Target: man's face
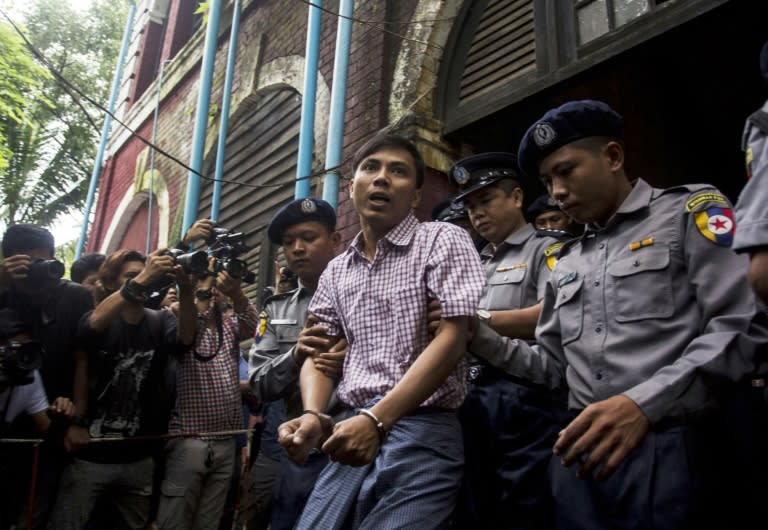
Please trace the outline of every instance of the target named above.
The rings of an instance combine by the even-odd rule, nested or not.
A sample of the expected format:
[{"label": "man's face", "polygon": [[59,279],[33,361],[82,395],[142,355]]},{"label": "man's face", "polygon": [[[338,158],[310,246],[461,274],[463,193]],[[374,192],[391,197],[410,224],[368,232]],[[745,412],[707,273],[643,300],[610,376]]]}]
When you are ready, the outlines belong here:
[{"label": "man's face", "polygon": [[166,308],[164,307],[169,307],[174,303],[178,302],[177,292],[175,287],[170,287],[166,293],[166,294],[161,302],[160,306]]},{"label": "man's face", "polygon": [[282,244],[288,267],[292,271],[305,283],[314,283],[324,270],[330,260],[334,258],[336,249],[340,238],[338,232],[331,232],[327,226],[321,222],[312,220],[296,224],[289,227],[283,232]]},{"label": "man's face", "polygon": [[522,192],[521,188],[515,188],[509,195],[495,183],[484,187],[466,196],[464,200],[472,225],[481,237],[496,245],[500,244],[510,235],[525,225],[525,221],[522,212]]},{"label": "man's face", "polygon": [[535,228],[545,230],[553,230],[566,231],[570,224],[570,220],[561,210],[550,210],[537,215],[534,221]]},{"label": "man's face", "polygon": [[350,194],[354,205],[363,222],[368,224],[379,233],[386,233],[400,223],[420,201],[420,191],[417,187],[416,166],[409,152],[399,149],[384,149],[371,154],[361,161],[349,186]]},{"label": "man's face", "polygon": [[611,142],[596,149],[591,149],[578,142],[561,147],[543,159],[539,166],[540,177],[548,192],[558,203],[562,211],[578,223],[591,223],[604,224],[618,209],[623,199],[621,195],[620,183],[621,179],[614,173],[614,162],[608,154],[608,146],[615,143]]},{"label": "man's face", "polygon": [[115,287],[119,289],[128,279],[132,279],[139,275],[144,268],[144,263],[137,261],[127,261],[122,264],[119,275],[117,279],[118,285]]}]

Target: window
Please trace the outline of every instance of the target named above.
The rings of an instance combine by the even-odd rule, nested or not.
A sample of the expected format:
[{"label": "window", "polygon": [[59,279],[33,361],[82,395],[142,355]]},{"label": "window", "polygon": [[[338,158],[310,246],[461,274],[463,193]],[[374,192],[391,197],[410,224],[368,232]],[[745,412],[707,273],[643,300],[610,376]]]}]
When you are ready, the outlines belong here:
[{"label": "window", "polygon": [[637,18],[649,12],[667,0],[574,0],[576,17],[578,44],[585,44],[620,27]]}]

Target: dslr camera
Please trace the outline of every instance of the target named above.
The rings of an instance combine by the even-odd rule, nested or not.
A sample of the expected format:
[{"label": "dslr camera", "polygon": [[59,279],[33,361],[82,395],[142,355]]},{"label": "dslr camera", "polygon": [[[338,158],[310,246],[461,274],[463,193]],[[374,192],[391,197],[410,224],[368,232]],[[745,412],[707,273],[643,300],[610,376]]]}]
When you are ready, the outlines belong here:
[{"label": "dslr camera", "polygon": [[34,284],[40,284],[58,280],[62,278],[65,271],[65,267],[60,261],[53,259],[48,260],[42,259],[35,259],[31,261],[27,275],[27,281]]},{"label": "dslr camera", "polygon": [[167,250],[164,255],[169,255],[174,259],[174,263],[181,265],[185,274],[193,274],[199,276],[203,276],[206,274],[208,263],[206,251],[201,250],[190,252],[186,252],[182,250],[174,248]]},{"label": "dslr camera", "polygon": [[210,254],[215,257],[214,275],[221,271],[225,271],[234,278],[241,279],[247,283],[253,283],[255,280],[254,274],[248,270],[248,267],[246,262],[237,257],[250,249],[244,244],[245,234],[241,232],[236,233],[224,227],[214,227],[210,236],[206,241]]},{"label": "dslr camera", "polygon": [[10,340],[4,345],[0,346],[0,387],[20,386],[32,383],[34,378],[32,372],[40,367],[42,363],[43,350],[42,343],[35,341],[22,342],[15,340]]}]

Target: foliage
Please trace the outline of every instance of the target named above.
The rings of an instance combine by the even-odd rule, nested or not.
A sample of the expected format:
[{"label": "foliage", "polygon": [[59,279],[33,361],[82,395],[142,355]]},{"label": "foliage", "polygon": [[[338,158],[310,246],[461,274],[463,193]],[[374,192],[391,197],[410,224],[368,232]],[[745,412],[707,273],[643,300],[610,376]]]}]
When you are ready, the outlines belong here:
[{"label": "foliage", "polygon": [[93,0],[89,10],[81,13],[71,3],[58,0],[34,0],[26,4],[25,32],[34,47],[38,49],[58,75],[42,75],[39,79],[40,86],[50,105],[38,98],[28,105],[28,121],[10,124],[4,145],[13,152],[13,157],[5,170],[0,169],[0,222],[7,223],[29,222],[48,226],[59,216],[83,207],[103,118],[103,112],[89,104],[71,87],[60,80],[61,76],[95,101],[105,105],[107,100],[128,6],[126,2],[107,0]]}]

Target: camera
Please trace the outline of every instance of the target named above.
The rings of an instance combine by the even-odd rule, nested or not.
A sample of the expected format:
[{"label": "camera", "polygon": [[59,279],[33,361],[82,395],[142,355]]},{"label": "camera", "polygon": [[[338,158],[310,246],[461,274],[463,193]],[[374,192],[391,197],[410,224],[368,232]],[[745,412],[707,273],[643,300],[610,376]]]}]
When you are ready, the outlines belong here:
[{"label": "camera", "polygon": [[215,257],[214,274],[225,270],[232,278],[241,279],[247,283],[253,283],[255,280],[254,274],[248,270],[247,263],[237,257],[250,249],[244,244],[245,234],[241,232],[236,233],[224,227],[214,227],[210,236],[206,241],[211,255]]},{"label": "camera", "polygon": [[187,274],[193,274],[199,276],[205,276],[207,269],[207,253],[201,250],[187,253],[179,249],[170,249],[164,254],[173,257],[175,263],[181,265],[183,270]]},{"label": "camera", "polygon": [[42,259],[35,259],[30,263],[27,276],[27,280],[31,283],[39,284],[40,283],[46,283],[53,280],[57,280],[61,279],[65,272],[65,268],[63,264],[57,260],[53,259],[48,260]]},{"label": "camera", "polygon": [[43,349],[42,344],[36,341],[21,342],[16,340],[9,340],[6,345],[0,346],[0,387],[5,386],[22,386],[33,382],[33,370],[37,369],[42,365]]}]

